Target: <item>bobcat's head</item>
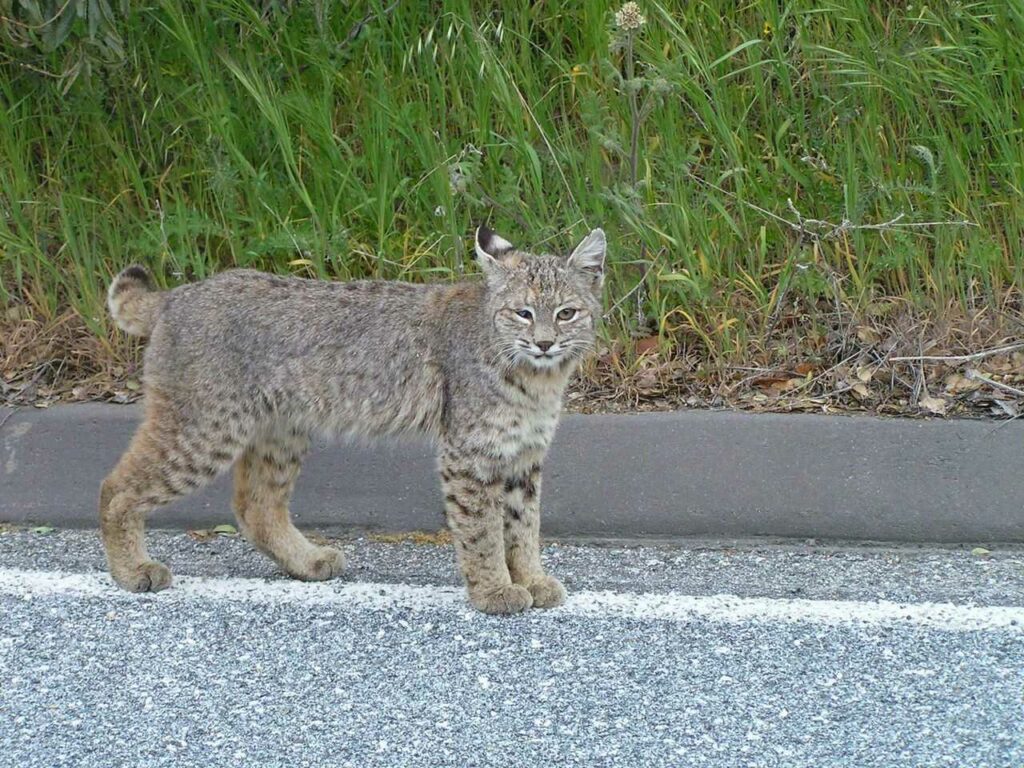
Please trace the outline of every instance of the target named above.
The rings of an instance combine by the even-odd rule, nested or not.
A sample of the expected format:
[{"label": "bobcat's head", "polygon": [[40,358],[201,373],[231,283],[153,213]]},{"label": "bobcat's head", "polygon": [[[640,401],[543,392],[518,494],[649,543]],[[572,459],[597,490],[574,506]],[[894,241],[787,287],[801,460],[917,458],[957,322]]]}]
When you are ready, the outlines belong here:
[{"label": "bobcat's head", "polygon": [[596,325],[600,318],[606,242],[602,229],[592,230],[567,257],[548,254],[535,255],[516,249],[511,243],[485,227],[480,227],[476,234],[476,254],[487,279],[488,289],[488,308],[495,333],[497,357],[507,367],[527,366],[540,370],[560,368],[578,360],[593,348],[596,337]]}]

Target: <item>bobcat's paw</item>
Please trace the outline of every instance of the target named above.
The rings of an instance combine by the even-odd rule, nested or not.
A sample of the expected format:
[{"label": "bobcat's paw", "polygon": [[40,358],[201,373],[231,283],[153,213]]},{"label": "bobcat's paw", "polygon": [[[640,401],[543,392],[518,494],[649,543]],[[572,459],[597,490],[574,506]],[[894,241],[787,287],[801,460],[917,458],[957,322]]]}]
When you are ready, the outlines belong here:
[{"label": "bobcat's paw", "polygon": [[302,562],[295,567],[287,569],[290,575],[298,579],[306,581],[326,581],[339,575],[344,571],[345,561],[343,553],[338,549],[327,546],[317,546]]},{"label": "bobcat's paw", "polygon": [[545,574],[528,583],[526,587],[533,599],[533,608],[550,608],[558,606],[564,603],[566,596],[566,590],[559,580],[549,575]]},{"label": "bobcat's paw", "polygon": [[530,592],[524,587],[513,584],[510,584],[484,591],[470,591],[469,596],[470,600],[474,607],[484,613],[491,614],[510,614],[519,613],[530,608],[533,604],[533,598]]},{"label": "bobcat's paw", "polygon": [[124,589],[132,593],[158,592],[170,586],[172,581],[172,574],[166,566],[159,562],[150,560],[141,562],[137,565],[114,569],[110,572],[116,583]]}]

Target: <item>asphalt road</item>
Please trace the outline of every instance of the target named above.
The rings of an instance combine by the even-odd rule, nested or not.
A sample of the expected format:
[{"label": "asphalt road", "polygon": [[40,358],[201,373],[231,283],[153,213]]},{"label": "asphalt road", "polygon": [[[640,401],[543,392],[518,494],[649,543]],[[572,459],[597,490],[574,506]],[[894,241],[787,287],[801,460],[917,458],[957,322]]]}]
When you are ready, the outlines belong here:
[{"label": "asphalt road", "polygon": [[9,531],[0,535],[0,765],[20,768],[68,766],[581,766],[938,766],[1015,768],[1024,764],[1024,550],[1007,549],[980,556],[961,550],[696,543],[654,547],[548,546],[544,559],[570,589],[570,602],[560,609],[508,618],[485,617],[469,610],[458,588],[450,550],[442,545],[347,540],[350,574],[338,582],[313,586],[290,581],[236,538],[195,541],[181,533],[150,533],[151,548],[179,577],[173,590],[149,597],[117,593],[102,572],[101,551],[95,533]]}]

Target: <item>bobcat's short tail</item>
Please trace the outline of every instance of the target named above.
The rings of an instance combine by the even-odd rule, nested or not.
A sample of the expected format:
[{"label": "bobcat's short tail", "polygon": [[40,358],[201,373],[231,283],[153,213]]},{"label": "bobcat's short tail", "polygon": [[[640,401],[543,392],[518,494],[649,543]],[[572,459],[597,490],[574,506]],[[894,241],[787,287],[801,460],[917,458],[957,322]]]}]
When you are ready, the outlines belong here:
[{"label": "bobcat's short tail", "polygon": [[119,273],[110,284],[108,291],[108,307],[115,322],[119,328],[131,335],[144,336],[150,335],[162,307],[164,298],[163,293],[155,291],[148,271],[140,265],[131,265]]}]

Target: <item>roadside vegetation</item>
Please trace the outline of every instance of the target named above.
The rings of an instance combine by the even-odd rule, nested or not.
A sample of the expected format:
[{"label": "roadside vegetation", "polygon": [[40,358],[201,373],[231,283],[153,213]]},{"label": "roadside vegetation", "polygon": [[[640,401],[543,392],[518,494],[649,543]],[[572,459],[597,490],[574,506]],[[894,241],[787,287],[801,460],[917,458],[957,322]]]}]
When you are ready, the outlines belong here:
[{"label": "roadside vegetation", "polygon": [[139,346],[114,331],[103,304],[109,276],[133,260],[149,265],[165,287],[239,266],[334,279],[451,280],[474,270],[467,238],[481,220],[526,247],[561,250],[594,225],[609,233],[611,261],[606,342],[572,395],[576,408],[736,405],[754,408],[1016,416],[1024,395],[1024,115],[1024,2],[874,3],[757,0],[736,6],[699,2],[644,2],[628,12],[609,2],[291,2],[267,0],[125,3],[108,0],[0,0],[0,400],[18,404],[89,398],[132,399],[138,391]]}]

